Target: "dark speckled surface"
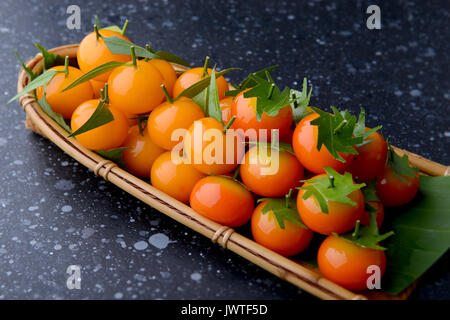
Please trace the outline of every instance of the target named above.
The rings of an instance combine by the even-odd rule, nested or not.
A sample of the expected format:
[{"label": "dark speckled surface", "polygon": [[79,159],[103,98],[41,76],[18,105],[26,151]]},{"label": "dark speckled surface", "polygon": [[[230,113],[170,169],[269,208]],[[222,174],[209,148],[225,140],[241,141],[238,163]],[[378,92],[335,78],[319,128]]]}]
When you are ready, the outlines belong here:
[{"label": "dark speckled surface", "polygon": [[[24,129],[24,114],[16,102],[6,106],[7,100],[14,95],[19,67],[12,51],[16,48],[25,60],[37,53],[32,42],[38,42],[48,48],[79,41],[91,29],[92,17],[96,12],[105,24],[122,24],[127,16],[131,21],[127,35],[138,44],[150,43],[153,47],[173,52],[200,66],[205,55],[210,55],[215,63],[223,67],[233,66],[245,69],[229,76],[236,81],[248,72],[277,63],[281,65],[275,76],[282,85],[296,86],[307,76],[314,86],[312,105],[324,107],[333,104],[356,111],[363,106],[367,109],[369,125],[384,124],[383,132],[390,137],[392,143],[442,163],[449,164],[450,143],[449,28],[449,1],[376,1],[382,12],[382,30],[366,29],[366,7],[376,2],[328,1],[129,1],[35,1],[1,0],[0,5],[0,177],[0,299],[33,298],[199,299],[310,299],[309,295],[267,273],[145,205],[88,171],[46,140]],[[426,274],[413,295],[413,299],[450,299],[449,253]],[[66,8],[70,3],[81,6],[82,30],[68,30],[65,25]],[[68,290],[66,286],[66,268],[73,263],[82,266],[81,290]]]}]

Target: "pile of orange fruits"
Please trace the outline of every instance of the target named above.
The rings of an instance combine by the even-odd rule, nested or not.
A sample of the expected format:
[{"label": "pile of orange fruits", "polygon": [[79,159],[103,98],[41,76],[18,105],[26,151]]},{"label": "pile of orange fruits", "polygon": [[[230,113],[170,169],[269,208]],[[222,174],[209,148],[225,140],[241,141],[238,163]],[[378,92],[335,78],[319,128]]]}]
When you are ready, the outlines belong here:
[{"label": "pile of orange fruits", "polygon": [[[176,73],[172,64],[162,59],[143,59],[130,54],[113,54],[103,40],[113,36],[130,42],[121,32],[105,29],[96,29],[81,41],[77,54],[78,68],[71,66],[56,66],[51,69],[64,72],[56,74],[47,85],[36,90],[39,100],[44,96],[54,111],[70,121],[70,127],[74,133],[91,118],[102,100],[113,117],[111,121],[75,136],[80,145],[95,151],[123,148],[122,159],[130,173],[150,180],[154,187],[191,206],[196,212],[226,226],[238,227],[250,222],[253,237],[256,242],[284,256],[294,256],[307,248],[315,233],[327,236],[318,250],[318,266],[326,277],[349,289],[365,289],[368,265],[377,265],[383,274],[387,262],[383,249],[377,243],[389,235],[378,235],[378,229],[383,224],[384,206],[400,206],[410,201],[418,191],[419,181],[416,169],[410,167],[406,158],[398,156],[379,132],[365,127],[363,114],[358,120],[347,112],[334,109],[332,114],[308,105],[307,89],[295,95],[292,89],[287,96],[276,87],[268,72],[251,75],[246,86],[232,87],[223,76],[216,76],[213,97],[219,100],[221,116],[212,116],[208,110],[181,93],[203,79],[212,78],[216,71],[207,65]],[[74,81],[110,61],[125,63],[64,91]],[[216,161],[208,161],[202,156],[213,143],[215,147],[211,154]],[[197,129],[202,131],[215,130],[210,136],[194,134]],[[373,241],[361,241],[369,232]],[[174,139],[174,131],[184,130]],[[174,154],[178,155],[180,161],[173,161]],[[232,138],[227,135],[234,130]]]}]

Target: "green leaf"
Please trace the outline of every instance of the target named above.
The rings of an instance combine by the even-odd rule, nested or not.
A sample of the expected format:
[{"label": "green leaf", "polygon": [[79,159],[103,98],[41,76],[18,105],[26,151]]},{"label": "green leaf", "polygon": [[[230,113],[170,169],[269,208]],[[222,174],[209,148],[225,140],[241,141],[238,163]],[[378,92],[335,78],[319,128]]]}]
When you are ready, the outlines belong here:
[{"label": "green leaf", "polygon": [[29,83],[30,82],[36,78],[37,76],[38,78],[38,74],[33,72],[33,71],[24,64],[17,51],[18,50],[14,50],[14,52],[22,67],[26,73],[28,78]]},{"label": "green leaf", "polygon": [[45,113],[58,124],[66,131],[70,134],[72,133],[71,129],[67,124],[64,119],[62,115],[57,113],[53,111],[50,105],[47,101],[45,91],[43,96],[38,102],[39,105],[44,112]]},{"label": "green leaf", "polygon": [[114,118],[104,101],[100,100],[98,105],[96,109],[89,119],[77,130],[69,136],[72,137],[94,129],[110,122],[114,120]]},{"label": "green leaf", "polygon": [[241,83],[237,86],[237,89],[230,91],[226,92],[225,95],[228,96],[233,96],[233,97],[240,93],[242,91],[249,88],[253,87],[258,84],[257,83],[253,78],[252,80],[252,75],[259,77],[264,77],[266,74],[266,72],[271,73],[274,69],[278,68],[278,65],[272,65],[274,66],[270,66],[263,69],[250,74],[249,75],[248,77],[241,81]]},{"label": "green leaf", "polygon": [[286,199],[282,198],[263,198],[258,200],[258,202],[267,201],[264,207],[262,208],[261,213],[264,214],[271,212],[273,213],[276,219],[278,224],[281,229],[285,229],[285,221],[288,221],[292,223],[305,229],[308,229],[303,223],[297,210],[296,201],[291,198],[287,207],[286,204]]},{"label": "green leaf", "polygon": [[114,162],[122,168],[126,168],[126,164],[123,160],[123,152],[128,149],[131,149],[131,147],[117,147],[119,148],[115,148],[107,150],[100,150],[96,151],[96,153],[105,158],[110,160]]},{"label": "green leaf", "polygon": [[36,47],[39,49],[42,54],[44,62],[44,71],[45,71],[56,65],[64,65],[64,62],[65,58],[60,55],[51,53],[52,52],[47,51],[44,47],[37,43],[35,43]]},{"label": "green leaf", "polygon": [[321,110],[317,108],[313,108],[314,111],[319,114],[319,117],[311,121],[311,124],[318,126],[318,136],[317,149],[320,150],[323,144],[327,148],[334,158],[342,162],[346,162],[339,154],[339,152],[353,154],[357,154],[357,151],[352,147],[363,142],[363,137],[353,137],[353,132],[356,122],[356,118],[347,111],[340,112],[338,109],[332,106],[333,115]]},{"label": "green leaf", "polygon": [[219,97],[218,92],[216,81],[216,77],[215,66],[212,71],[212,73],[210,77],[210,83],[207,90],[207,106],[208,104],[207,111],[207,116],[211,117],[219,121],[220,122],[222,122],[222,113],[220,105]]},{"label": "green leaf", "polygon": [[94,17],[94,24],[96,25],[98,29],[102,29],[102,25],[98,16],[96,14]]},{"label": "green leaf", "polygon": [[165,51],[161,51],[153,52],[149,51],[144,48],[116,36],[109,37],[104,37],[102,38],[110,51],[114,54],[120,54],[129,55],[131,46],[135,47],[136,56],[151,59],[160,59],[179,64],[184,66],[191,67],[186,61],[179,57],[171,53]]},{"label": "green leaf", "polygon": [[330,167],[324,167],[328,177],[318,177],[311,179],[301,181],[304,182],[310,183],[309,185],[300,187],[299,189],[305,190],[303,197],[305,200],[312,196],[314,196],[318,202],[323,213],[328,214],[328,201],[334,201],[353,206],[357,204],[349,198],[348,195],[357,190],[365,186],[365,184],[355,184],[353,180],[352,175],[348,172],[346,172],[342,175]]},{"label": "green leaf", "polygon": [[366,202],[371,201],[381,201],[376,193],[376,177],[370,184],[365,186],[362,190],[363,195]]},{"label": "green leaf", "polygon": [[297,90],[291,89],[290,92],[290,98],[294,101],[291,105],[293,111],[293,115],[295,123],[300,122],[303,118],[312,113],[305,111],[309,105],[311,95],[312,91],[312,86],[308,93],[307,80],[308,79],[304,78],[303,83],[303,87],[301,92]]},{"label": "green leaf", "polygon": [[177,64],[191,68],[191,66],[188,62],[181,58],[169,52],[163,51],[157,51],[156,54],[159,58],[160,59]]},{"label": "green leaf", "polygon": [[267,71],[266,74],[267,80],[254,74],[250,75],[251,79],[255,81],[258,84],[249,90],[244,93],[244,98],[257,97],[256,117],[257,121],[261,120],[262,115],[264,112],[270,116],[276,116],[279,110],[287,105],[293,101],[290,98],[290,89],[286,87],[282,92],[280,90],[275,84],[271,78],[269,73]]},{"label": "green leaf", "polygon": [[379,233],[375,215],[374,213],[370,213],[370,217],[369,226],[364,226],[360,228],[360,223],[358,219],[354,232],[342,235],[333,234],[350,241],[356,245],[361,247],[378,250],[386,250],[386,248],[379,245],[378,243],[386,239],[395,233],[391,231],[381,235]]},{"label": "green leaf", "polygon": [[382,281],[382,287],[385,292],[394,295],[399,294],[416,280],[429,268],[449,249],[450,241],[450,176],[437,177],[421,176],[419,193],[412,202],[404,206],[395,208],[387,208],[385,226],[392,228],[396,235],[387,241],[387,266],[386,273]]},{"label": "green leaf", "polygon": [[369,143],[373,141],[371,140],[367,140],[368,137],[373,133],[377,131],[383,127],[380,125],[374,128],[370,129],[366,131],[365,128],[366,128],[365,123],[365,111],[366,110],[362,109],[361,110],[358,120],[355,125],[355,127],[353,131],[354,136],[357,137],[361,137],[363,138],[363,142],[357,145],[359,147]]},{"label": "green leaf", "polygon": [[[180,93],[174,100],[177,100],[183,96],[192,99],[199,94],[210,85],[210,76],[208,76],[194,84]],[[229,68],[216,73],[215,76],[218,78],[233,70],[235,70],[238,68]]]},{"label": "green leaf", "polygon": [[403,177],[416,177],[419,168],[413,167],[410,165],[408,156],[409,155],[405,154],[401,157],[396,153],[388,142],[388,154],[387,165],[391,167],[395,175],[401,180],[405,183],[409,185],[409,182]]},{"label": "green leaf", "polygon": [[111,26],[110,26],[103,28],[100,29],[103,30],[108,30],[120,33],[122,32],[122,29],[119,27],[115,25]]},{"label": "green leaf", "polygon": [[21,96],[38,88],[39,87],[47,85],[53,78],[56,74],[63,73],[65,72],[63,71],[49,70],[40,75],[30,82],[28,84],[24,89],[13,97],[7,102],[9,103],[15,100]]},{"label": "green leaf", "polygon": [[131,64],[127,62],[127,63],[112,61],[111,61],[97,67],[86,73],[74,81],[63,90],[62,92],[69,90],[74,87],[80,84],[90,80],[104,73],[108,72],[113,69],[118,67],[127,65],[131,65]]}]

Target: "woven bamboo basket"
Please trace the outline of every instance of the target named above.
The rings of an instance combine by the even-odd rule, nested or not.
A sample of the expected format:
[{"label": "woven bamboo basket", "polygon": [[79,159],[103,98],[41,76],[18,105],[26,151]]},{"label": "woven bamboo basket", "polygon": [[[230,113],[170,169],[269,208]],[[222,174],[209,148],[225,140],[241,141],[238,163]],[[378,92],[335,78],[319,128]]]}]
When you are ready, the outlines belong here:
[{"label": "woven bamboo basket", "polygon": [[[25,127],[50,140],[70,156],[103,178],[166,215],[228,249],[284,280],[321,299],[342,300],[391,299],[406,299],[415,287],[415,283],[397,296],[391,296],[381,292],[362,292],[354,293],[339,286],[323,277],[318,270],[314,269],[309,266],[282,256],[241,235],[230,228],[221,225],[197,213],[191,208],[153,187],[146,182],[121,169],[112,162],[83,147],[73,138],[68,138],[68,133],[42,111],[32,94],[26,94],[20,98],[19,102],[26,113]],[[423,174],[435,176],[450,175],[450,167],[439,164],[407,151],[395,148],[400,154],[407,153],[411,163],[420,169]],[[55,48],[49,51],[72,59],[76,57],[78,43]],[[35,72],[41,72],[43,64],[42,54],[38,54],[25,64]],[[21,70],[19,74],[17,87],[18,93],[27,85],[28,79],[25,72]],[[177,71],[184,71],[182,66],[173,65]]]}]

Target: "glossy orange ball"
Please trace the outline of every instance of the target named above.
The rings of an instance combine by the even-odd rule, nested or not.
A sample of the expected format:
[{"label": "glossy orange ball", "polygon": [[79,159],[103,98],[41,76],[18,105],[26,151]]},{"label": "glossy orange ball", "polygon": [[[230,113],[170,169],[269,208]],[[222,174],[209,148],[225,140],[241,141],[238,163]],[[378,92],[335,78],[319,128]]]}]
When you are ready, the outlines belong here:
[{"label": "glossy orange ball", "polygon": [[320,151],[317,150],[318,136],[318,127],[309,123],[320,115],[314,113],[307,116],[299,122],[294,131],[292,142],[293,148],[297,158],[304,167],[305,168],[310,171],[317,174],[325,172],[324,167],[330,167],[338,172],[342,173],[351,163],[354,155],[345,153],[339,153],[346,162],[342,162],[334,158],[325,146],[326,145],[322,145]]},{"label": "glossy orange ball", "polygon": [[156,68],[161,74],[163,78],[163,82],[168,92],[172,97],[173,94],[173,88],[175,83],[177,79],[177,75],[174,69],[170,63],[164,60],[160,59],[150,59],[152,60],[147,61]]},{"label": "glossy orange ball", "polygon": [[[194,84],[205,78],[203,75],[203,67],[196,67],[198,68],[193,68],[186,71],[181,74],[176,81],[173,88],[173,96],[177,97],[180,93]],[[229,90],[229,85],[223,76],[216,79],[216,83],[218,91],[219,101],[225,97],[225,92]],[[208,67],[208,75],[212,75],[212,69]]]},{"label": "glossy orange ball", "polygon": [[240,168],[240,173],[243,183],[258,195],[266,197],[281,197],[288,193],[291,188],[294,188],[300,184],[300,180],[302,180],[304,171],[302,166],[294,155],[286,151],[278,151],[274,149],[266,147],[253,147],[244,155],[244,160]]},{"label": "glossy orange ball", "polygon": [[[111,106],[109,106],[109,111],[113,114],[114,120],[101,126],[83,133],[75,136],[76,140],[83,146],[92,150],[106,150],[118,147],[120,147],[127,137],[129,125],[126,118],[122,111]],[[74,132],[80,128],[92,115],[96,109],[100,101],[99,99],[94,99],[83,102],[73,113],[71,120],[71,130]]]},{"label": "glossy orange ball", "polygon": [[161,85],[163,82],[163,78],[160,72],[151,64],[142,60],[137,60],[136,66],[132,65],[118,67],[114,69],[108,79],[109,95],[110,104],[115,107],[132,114],[141,114],[149,112],[158,106],[164,100],[164,94]]},{"label": "glossy orange ball", "polygon": [[210,117],[206,117],[195,121],[189,128],[185,136],[184,143],[184,149],[188,158],[192,160],[196,169],[205,174],[215,174],[220,175],[229,173],[237,168],[244,154],[245,149],[243,141],[241,136],[229,131],[224,132],[224,125],[215,119]]},{"label": "glossy orange ball", "polygon": [[380,278],[384,275],[386,268],[386,257],[384,251],[360,247],[345,239],[335,236],[329,236],[322,243],[318,251],[317,259],[320,271],[326,278],[343,287],[350,290],[361,290],[368,289],[367,280],[373,273],[369,267],[374,266],[378,267],[380,271]]},{"label": "glossy orange ball", "polygon": [[192,164],[185,163],[181,161],[177,162],[172,159],[172,152],[168,151],[162,154],[155,160],[151,169],[151,182],[154,187],[166,193],[170,196],[184,203],[188,203],[190,199],[190,195],[196,183],[204,177],[204,175],[194,168]]},{"label": "glossy orange ball", "polygon": [[[79,69],[69,66],[68,67],[68,74],[67,76],[63,73],[56,74],[46,86],[46,99],[52,108],[53,111],[62,115],[66,119],[70,119],[74,110],[84,101],[94,98],[94,91],[91,84],[89,82],[85,82],[64,92],[61,92],[74,81],[84,74]],[[37,98],[41,99],[43,95],[43,87],[38,87],[36,90]],[[65,67],[63,66],[56,66],[49,69],[49,70],[64,71]]]},{"label": "glossy orange ball", "polygon": [[147,127],[149,133],[155,143],[166,150],[172,150],[183,138],[185,134],[172,137],[172,134],[176,134],[175,130],[179,129],[187,131],[188,128],[192,125],[195,120],[199,120],[205,116],[201,108],[191,100],[186,98],[175,101],[171,103],[166,101],[154,109],[149,116]]},{"label": "glossy orange ball", "polygon": [[290,222],[285,220],[284,223],[284,230],[280,227],[272,210],[263,214],[262,210],[268,201],[262,201],[256,208],[253,213],[251,220],[251,228],[253,237],[256,242],[271,250],[272,250],[284,256],[292,256],[298,254],[308,247],[313,236],[313,232]]},{"label": "glossy orange ball", "polygon": [[420,185],[420,180],[417,173],[415,177],[407,176],[402,176],[406,182],[403,181],[395,174],[390,166],[387,166],[377,179],[376,190],[378,196],[383,204],[384,205],[390,207],[394,207],[403,205],[411,201],[416,195],[419,189]]},{"label": "glossy orange ball", "polygon": [[[86,73],[99,66],[110,61],[125,62],[131,60],[129,55],[112,54],[101,37],[108,37],[115,36],[127,41],[131,40],[117,32],[103,29],[98,32],[102,36],[98,38],[95,32],[89,33],[81,42],[77,50],[77,61],[80,68],[83,73]],[[109,71],[94,78],[94,80],[99,81],[106,82],[112,71]]]},{"label": "glossy orange ball", "polygon": [[[368,141],[372,141],[368,143],[356,148],[358,153],[354,158],[351,164],[345,169],[352,174],[353,178],[357,180],[360,183],[364,183],[368,184],[380,174],[382,173],[386,164],[387,154],[387,144],[383,138],[378,132],[375,132],[365,139]],[[366,131],[370,129],[367,127]]]},{"label": "glossy orange ball", "polygon": [[143,130],[142,135],[139,131],[139,127],[136,124],[129,129],[127,138],[122,145],[122,147],[130,147],[130,149],[124,150],[122,158],[126,165],[126,170],[137,176],[145,177],[149,177],[152,165],[156,158],[160,156],[165,150],[154,143],[146,130]]},{"label": "glossy orange ball", "polygon": [[256,116],[257,97],[245,98],[244,93],[249,90],[247,89],[238,94],[234,99],[231,110],[231,117],[236,116],[236,118],[232,125],[232,128],[243,130],[246,138],[250,140],[271,141],[274,129],[278,134],[279,140],[283,140],[284,137],[289,134],[290,128],[293,122],[293,115],[291,106],[289,105],[280,109],[277,115],[273,116],[263,113],[259,122]]},{"label": "glossy orange ball", "polygon": [[248,222],[254,210],[254,199],[251,193],[238,182],[227,177],[219,176],[208,176],[198,181],[194,187],[190,196],[190,205],[195,211],[208,218],[223,225],[231,227],[236,227],[241,226]]},{"label": "glossy orange ball", "polygon": [[[297,208],[302,220],[306,226],[315,232],[328,235],[332,233],[341,234],[351,230],[355,227],[356,221],[361,219],[364,213],[365,205],[363,195],[360,189],[352,192],[347,197],[355,203],[354,207],[351,205],[333,201],[327,201],[328,209],[328,213],[324,213],[314,195],[313,195],[306,199],[303,199],[303,195],[307,191],[300,189],[297,198]],[[324,174],[319,175],[314,177],[314,178],[327,176]],[[311,183],[306,183],[302,186],[307,186]]]}]

